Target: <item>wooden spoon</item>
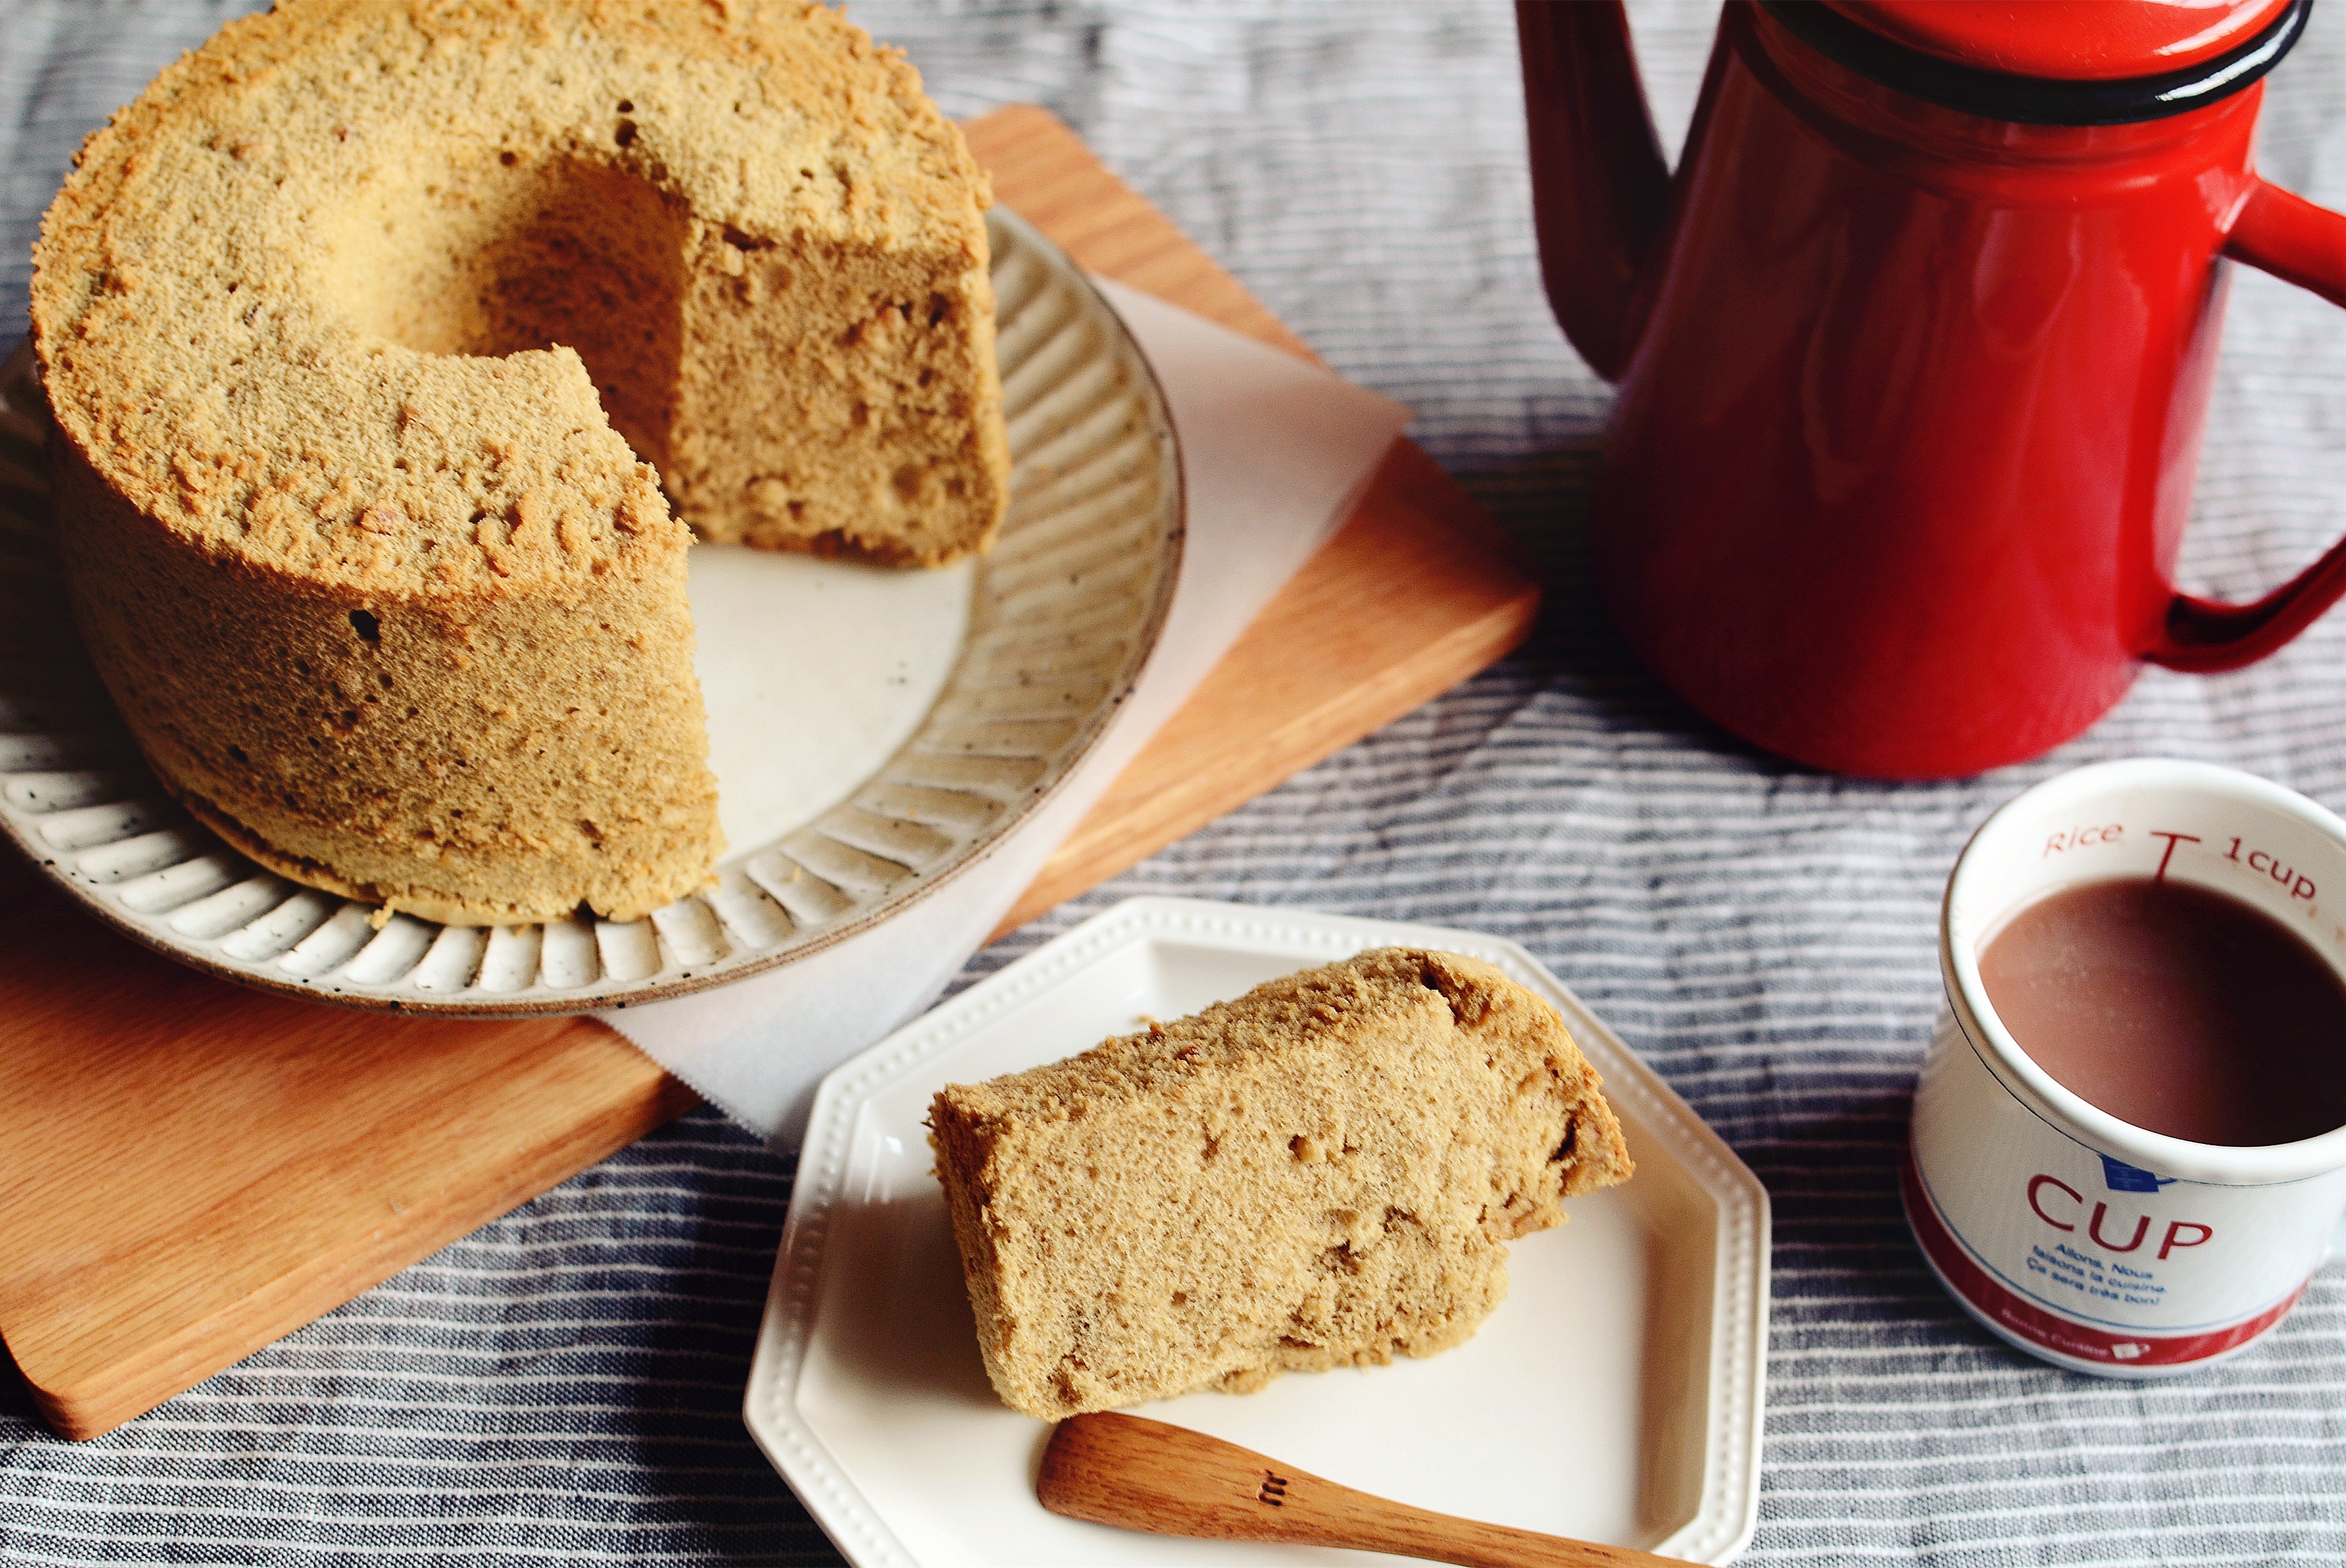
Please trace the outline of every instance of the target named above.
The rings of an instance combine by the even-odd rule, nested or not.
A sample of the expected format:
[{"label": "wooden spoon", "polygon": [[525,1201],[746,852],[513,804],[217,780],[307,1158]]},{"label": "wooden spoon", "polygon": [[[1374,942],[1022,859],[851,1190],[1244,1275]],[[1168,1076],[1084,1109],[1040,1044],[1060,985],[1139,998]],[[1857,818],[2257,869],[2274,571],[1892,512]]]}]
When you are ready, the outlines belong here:
[{"label": "wooden spoon", "polygon": [[1061,1420],[1047,1443],[1035,1491],[1046,1509],[1066,1516],[1145,1532],[1196,1538],[1259,1541],[1352,1548],[1479,1568],[1645,1568],[1680,1562],[1630,1549],[1587,1543],[1443,1515],[1363,1493],[1199,1432],[1127,1415],[1098,1412]]}]

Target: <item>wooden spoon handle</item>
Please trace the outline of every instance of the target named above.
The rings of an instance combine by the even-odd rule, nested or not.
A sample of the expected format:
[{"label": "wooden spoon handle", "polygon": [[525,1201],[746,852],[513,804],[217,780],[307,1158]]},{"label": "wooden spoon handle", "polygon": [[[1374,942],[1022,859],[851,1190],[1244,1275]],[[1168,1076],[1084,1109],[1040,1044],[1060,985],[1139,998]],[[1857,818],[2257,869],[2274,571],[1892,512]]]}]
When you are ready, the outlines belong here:
[{"label": "wooden spoon handle", "polygon": [[1477,1568],[1647,1568],[1678,1562],[1638,1551],[1583,1542],[1443,1515],[1361,1492],[1203,1433],[1114,1412],[1074,1417],[1058,1424],[1046,1446],[1036,1490],[1041,1503],[1053,1512],[1109,1525],[1193,1538],[1269,1541],[1363,1549]]}]

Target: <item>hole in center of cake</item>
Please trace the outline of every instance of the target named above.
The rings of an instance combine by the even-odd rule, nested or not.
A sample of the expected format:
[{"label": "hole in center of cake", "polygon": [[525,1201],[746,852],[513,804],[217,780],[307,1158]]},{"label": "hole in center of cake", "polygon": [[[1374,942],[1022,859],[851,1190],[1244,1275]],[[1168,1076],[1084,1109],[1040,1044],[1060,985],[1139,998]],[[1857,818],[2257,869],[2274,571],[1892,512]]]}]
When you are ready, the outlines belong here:
[{"label": "hole in center of cake", "polygon": [[632,171],[583,158],[516,155],[509,150],[455,158],[418,158],[407,168],[362,182],[318,225],[327,255],[318,293],[360,331],[427,354],[496,357],[561,345],[576,351],[598,390],[607,416],[640,458],[666,469],[678,403],[691,219],[683,201]]}]

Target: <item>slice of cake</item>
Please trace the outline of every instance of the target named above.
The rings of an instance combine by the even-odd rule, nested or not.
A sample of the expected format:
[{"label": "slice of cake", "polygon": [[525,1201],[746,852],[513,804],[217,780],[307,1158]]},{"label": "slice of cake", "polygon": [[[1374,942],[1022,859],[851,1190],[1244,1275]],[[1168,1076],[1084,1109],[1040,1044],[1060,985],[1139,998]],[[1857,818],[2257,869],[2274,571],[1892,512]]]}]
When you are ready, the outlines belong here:
[{"label": "slice of cake", "polygon": [[1634,1169],[1599,1083],[1552,1007],[1487,964],[1447,952],[1390,948],[1278,980],[1189,1018],[1114,1039],[1063,1063],[939,1093],[930,1112],[933,1141],[991,1381],[1005,1403],[1050,1420],[1207,1389],[1250,1392],[1280,1373],[1429,1355],[1465,1340],[1505,1294],[1505,1241],[1563,1220],[1562,1198],[1625,1181]]}]

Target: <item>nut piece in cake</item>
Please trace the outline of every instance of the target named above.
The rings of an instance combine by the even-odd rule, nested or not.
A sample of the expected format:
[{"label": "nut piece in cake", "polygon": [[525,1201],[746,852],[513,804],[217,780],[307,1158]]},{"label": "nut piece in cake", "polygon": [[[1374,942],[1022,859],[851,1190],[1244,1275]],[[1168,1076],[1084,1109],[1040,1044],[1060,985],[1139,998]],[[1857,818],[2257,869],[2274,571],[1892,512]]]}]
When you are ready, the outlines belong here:
[{"label": "nut piece in cake", "polygon": [[1625,1181],[1634,1169],[1599,1083],[1552,1007],[1487,964],[1447,952],[1389,948],[1274,981],[1191,1017],[1114,1039],[1065,1062],[938,1094],[931,1111],[933,1146],[991,1381],[1006,1404],[1047,1420],[1207,1389],[1250,1392],[1280,1373],[1429,1355],[1465,1340],[1506,1293],[1505,1242],[1563,1220],[1562,1198]]}]

